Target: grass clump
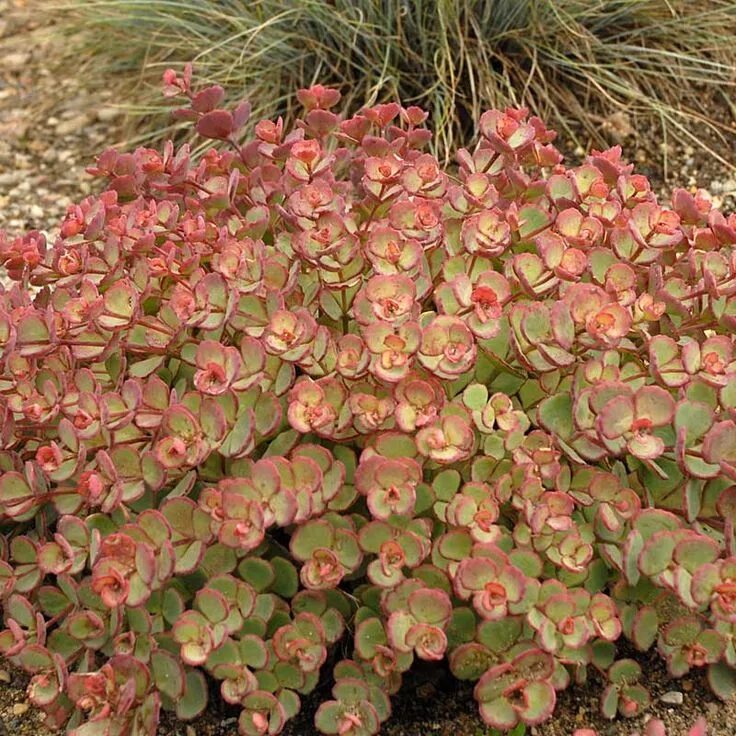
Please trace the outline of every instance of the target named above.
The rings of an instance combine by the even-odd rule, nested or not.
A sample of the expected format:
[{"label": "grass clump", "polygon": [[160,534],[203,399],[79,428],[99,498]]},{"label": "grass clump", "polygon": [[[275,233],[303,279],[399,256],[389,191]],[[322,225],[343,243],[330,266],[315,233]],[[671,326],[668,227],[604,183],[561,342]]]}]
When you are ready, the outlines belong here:
[{"label": "grass clump", "polygon": [[676,134],[693,136],[692,120],[708,121],[702,110],[703,89],[711,86],[729,98],[734,82],[736,6],[731,0],[66,0],[54,9],[59,32],[69,37],[65,47],[74,59],[89,58],[86,73],[99,84],[142,84],[147,91],[133,110],[142,133],[161,138],[170,122],[156,88],[163,68],[193,60],[200,78],[221,84],[232,93],[250,98],[256,117],[291,116],[291,91],[318,81],[341,88],[345,110],[395,99],[429,108],[437,135],[435,149],[443,155],[475,134],[472,123],[484,108],[524,104],[575,137],[583,130],[595,140],[600,138],[601,125],[614,112],[655,117]]}]

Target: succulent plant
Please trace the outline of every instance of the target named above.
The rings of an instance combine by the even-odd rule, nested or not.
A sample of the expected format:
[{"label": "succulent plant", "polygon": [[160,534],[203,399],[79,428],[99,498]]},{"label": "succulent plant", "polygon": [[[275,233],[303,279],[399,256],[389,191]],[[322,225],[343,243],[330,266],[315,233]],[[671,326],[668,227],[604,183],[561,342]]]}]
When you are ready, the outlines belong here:
[{"label": "succulent plant", "polygon": [[[617,655],[622,636],[642,651],[655,647],[675,677],[702,666],[716,695],[726,700],[736,694],[736,362],[734,358],[736,217],[720,214],[704,192],[677,191],[664,207],[616,149],[592,152],[583,165],[566,168],[545,124],[518,108],[484,113],[477,147],[457,152],[457,168],[445,168],[423,150],[430,136],[423,111],[393,103],[368,107],[346,120],[330,112],[340,94],[318,85],[298,93],[305,115],[291,131],[280,121],[259,121],[247,139],[248,104],[226,109],[218,86],[194,90],[189,69],[165,73],[165,94],[184,103],[174,112],[213,142],[197,160],[187,147],[102,152],[91,170],[104,191],[70,207],[56,239],[37,232],[0,237],[0,260],[12,285],[0,287],[0,590],[3,614],[0,653],[30,673],[29,696],[52,724],[80,735],[154,733],[161,708],[187,721],[204,712],[213,679],[223,699],[242,708],[238,729],[245,736],[279,733],[316,687],[337,650],[350,657],[335,664],[332,697],[317,708],[316,725],[325,734],[376,734],[390,714],[390,700],[417,659],[448,662],[455,677],[475,682],[481,717],[504,731],[541,723],[554,712],[556,693],[594,671],[605,678],[604,715],[638,715],[650,702],[637,662]],[[650,720],[646,733],[661,736],[663,728]]]}]

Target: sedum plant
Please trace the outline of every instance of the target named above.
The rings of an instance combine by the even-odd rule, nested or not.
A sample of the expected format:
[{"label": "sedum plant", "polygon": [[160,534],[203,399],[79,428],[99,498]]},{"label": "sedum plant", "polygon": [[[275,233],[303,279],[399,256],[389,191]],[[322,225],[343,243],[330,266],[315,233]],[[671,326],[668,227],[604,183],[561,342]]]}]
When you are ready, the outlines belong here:
[{"label": "sedum plant", "polygon": [[218,86],[194,91],[190,70],[165,73],[165,93],[184,102],[177,114],[215,144],[196,162],[187,147],[103,152],[91,170],[105,190],[69,208],[55,240],[36,232],[0,239],[0,258],[11,284],[0,291],[0,573],[3,619],[0,653],[30,673],[29,697],[54,725],[80,736],[153,734],[162,708],[187,721],[203,713],[213,680],[224,700],[239,707],[242,736],[277,734],[331,670],[332,694],[316,711],[316,726],[325,734],[373,736],[391,714],[390,699],[416,660],[446,661],[457,678],[473,681],[481,714],[490,727],[508,730],[550,718],[559,691],[594,674],[606,682],[600,705],[606,717],[638,715],[650,701],[640,666],[616,652],[657,649],[675,678],[700,667],[721,699],[736,693],[736,356],[736,220],[713,208],[706,194],[676,190],[670,206],[662,205],[617,149],[595,152],[579,167],[565,168],[544,123],[519,109],[484,113],[477,147],[457,152],[458,168],[445,171],[424,148],[430,138],[421,109],[385,103],[343,120],[331,111],[340,95],[319,85],[297,93],[305,114],[291,131],[279,120],[258,121],[253,140],[240,140],[248,105],[227,109]]}]

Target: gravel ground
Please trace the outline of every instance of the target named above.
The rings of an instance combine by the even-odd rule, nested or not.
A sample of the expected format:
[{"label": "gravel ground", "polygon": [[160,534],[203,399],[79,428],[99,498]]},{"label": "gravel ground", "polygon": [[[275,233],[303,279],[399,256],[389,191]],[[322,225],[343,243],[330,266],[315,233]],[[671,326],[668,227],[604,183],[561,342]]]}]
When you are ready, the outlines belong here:
[{"label": "gravel ground", "polygon": [[43,23],[43,11],[43,1],[0,0],[0,227],[12,233],[28,229],[48,230],[58,224],[68,205],[88,195],[91,190],[91,179],[83,171],[93,160],[94,155],[119,137],[120,112],[104,92],[90,93],[83,89],[83,79],[76,79],[72,73],[62,79],[53,74],[44,61],[53,58],[53,44]]},{"label": "gravel ground", "polygon": [[[43,0],[0,0],[0,228],[13,233],[32,228],[53,233],[68,205],[91,193],[91,181],[83,171],[98,151],[120,139],[122,116],[107,93],[84,90],[84,80],[75,78],[71,68],[68,75],[53,74],[47,63],[55,51],[44,24]],[[669,736],[684,736],[698,714],[708,717],[711,736],[733,736],[736,732],[736,706],[717,703],[700,675],[671,682],[656,656],[642,658],[654,702],[646,716],[626,723],[604,721],[598,713],[599,683],[561,693],[554,721],[527,731],[533,736],[570,736],[576,727],[596,727],[601,736],[627,736],[654,714],[667,722]],[[729,211],[736,209],[736,176],[732,168],[711,158],[693,143],[672,142],[666,150],[669,176],[665,177],[660,131],[635,124],[623,114],[605,120],[601,126],[612,143],[620,143],[641,172],[650,176],[656,191],[667,197],[674,186],[709,189],[720,206]],[[442,666],[413,673],[395,702],[394,716],[382,732],[387,736],[487,736],[490,732],[479,720],[470,688],[453,680]],[[0,736],[47,736],[36,712],[28,706],[25,695],[26,677],[9,666],[0,670]],[[235,733],[237,712],[214,699],[207,715],[190,726],[165,720],[160,729],[161,736],[223,736]],[[287,736],[314,736],[311,720],[316,698],[306,701],[304,715],[286,729]],[[722,139],[702,129],[696,132],[727,161],[733,160],[733,135]],[[732,110],[721,101],[703,98],[727,130],[734,127]],[[571,161],[580,160],[589,145],[563,147]],[[682,703],[672,705],[661,701],[661,695],[674,692],[669,698]],[[323,686],[319,695],[326,697],[329,686]]]}]

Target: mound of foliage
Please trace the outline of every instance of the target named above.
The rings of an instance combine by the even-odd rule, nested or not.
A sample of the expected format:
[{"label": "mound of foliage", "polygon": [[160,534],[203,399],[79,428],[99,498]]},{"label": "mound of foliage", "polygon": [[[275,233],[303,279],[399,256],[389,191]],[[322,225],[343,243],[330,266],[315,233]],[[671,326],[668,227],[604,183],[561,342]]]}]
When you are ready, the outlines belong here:
[{"label": "mound of foliage", "polygon": [[241,706],[241,735],[277,734],[331,668],[333,697],[318,708],[315,723],[323,734],[371,736],[390,715],[390,700],[415,660],[446,661],[457,678],[474,681],[481,716],[499,730],[540,723],[553,714],[557,692],[596,673],[607,681],[600,703],[606,717],[638,715],[650,702],[638,663],[616,655],[622,638],[642,652],[656,647],[674,677],[705,667],[714,692],[725,700],[736,691],[736,485],[736,217],[720,214],[703,193],[675,192],[671,208],[658,204],[646,179],[621,160],[619,149],[593,152],[584,165],[566,169],[545,125],[518,108],[483,113],[479,145],[457,153],[459,167],[447,172],[424,149],[430,138],[421,109],[377,104],[344,121],[331,111],[340,94],[319,85],[298,93],[306,114],[288,133],[280,120],[257,122],[254,140],[239,141],[249,105],[225,110],[221,87],[191,91],[191,69],[165,73],[165,91],[186,103],[177,113],[215,144],[194,164],[186,147],[102,153],[92,171],[108,188],[70,208],[53,243],[37,232],[0,239],[0,260],[14,284],[0,292],[0,575],[4,623],[0,652],[32,675],[28,694],[54,727],[68,724],[77,736],[153,734],[162,707],[191,720],[207,707],[208,677],[218,681],[223,700]]},{"label": "mound of foliage", "polygon": [[[345,96],[340,110],[353,112],[358,106],[399,99],[423,106],[431,112],[435,151],[448,158],[460,144],[466,146],[483,109],[523,103],[553,123],[580,132],[580,125],[600,144],[601,118],[621,109],[664,123],[672,136],[697,144],[700,139],[691,132],[693,118],[702,128],[704,87],[725,95],[734,87],[736,8],[731,0],[470,0],[196,0],[56,0],[43,10],[51,13],[67,53],[63,65],[89,59],[83,74],[87,84],[107,89],[113,80],[158,82],[163,66],[195,59],[206,79],[253,101],[258,117],[298,116],[298,106],[293,106],[293,91],[319,80],[339,87]],[[135,93],[139,104],[133,108],[142,131],[160,140],[169,121],[167,109],[154,94]]]}]

